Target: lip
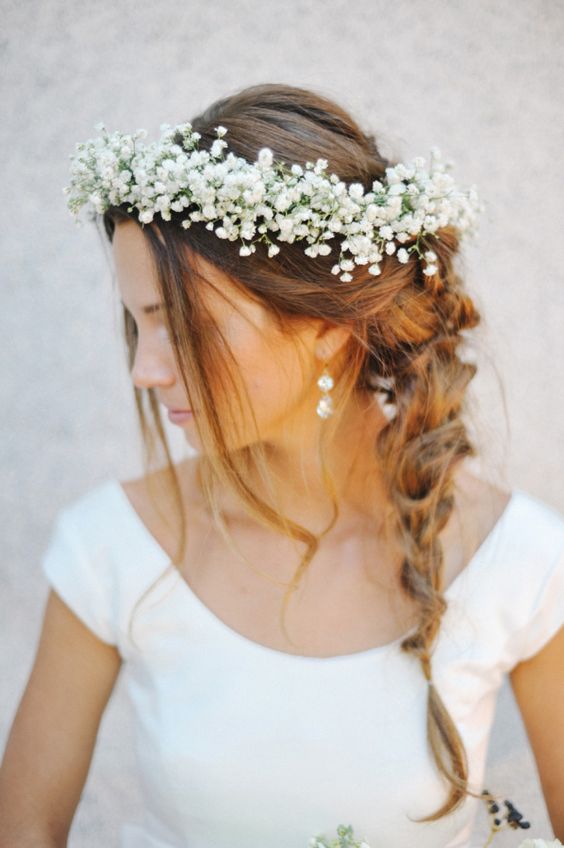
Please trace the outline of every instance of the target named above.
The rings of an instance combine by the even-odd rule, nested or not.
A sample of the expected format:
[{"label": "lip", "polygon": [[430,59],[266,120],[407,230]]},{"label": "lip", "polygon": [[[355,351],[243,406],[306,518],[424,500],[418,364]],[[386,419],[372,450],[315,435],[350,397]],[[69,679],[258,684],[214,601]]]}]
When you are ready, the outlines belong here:
[{"label": "lip", "polygon": [[171,422],[176,424],[180,424],[185,422],[189,420],[193,417],[193,410],[174,410],[168,409],[168,417]]}]

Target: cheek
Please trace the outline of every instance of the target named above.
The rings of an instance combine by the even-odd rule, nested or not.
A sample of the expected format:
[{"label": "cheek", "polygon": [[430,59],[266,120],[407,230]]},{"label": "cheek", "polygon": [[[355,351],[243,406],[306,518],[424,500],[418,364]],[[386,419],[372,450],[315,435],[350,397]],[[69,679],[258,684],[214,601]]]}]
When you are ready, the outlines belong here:
[{"label": "cheek", "polygon": [[255,414],[259,420],[273,419],[291,409],[295,400],[301,393],[303,377],[295,348],[287,343],[279,345],[265,339],[255,331],[241,335],[231,349],[237,363],[239,375],[247,392]]}]

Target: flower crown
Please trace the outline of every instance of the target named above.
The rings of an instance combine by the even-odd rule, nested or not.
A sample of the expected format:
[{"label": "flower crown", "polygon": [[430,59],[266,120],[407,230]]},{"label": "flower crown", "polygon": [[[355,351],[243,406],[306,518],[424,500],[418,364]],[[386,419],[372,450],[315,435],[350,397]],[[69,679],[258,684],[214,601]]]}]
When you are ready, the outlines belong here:
[{"label": "flower crown", "polygon": [[[339,260],[331,269],[343,282],[351,281],[355,265],[368,265],[369,274],[379,275],[384,254],[395,254],[400,263],[408,263],[411,251],[425,260],[423,273],[430,276],[438,271],[435,251],[419,249],[419,238],[451,224],[461,233],[476,234],[477,216],[484,208],[473,185],[466,191],[458,189],[447,172],[453,162],[442,162],[439,148],[433,146],[428,170],[423,156],[385,169],[385,178],[374,181],[368,193],[360,183],[345,184],[334,172],[327,176],[327,159],[288,166],[273,159],[272,151],[264,146],[253,164],[231,152],[224,154],[226,127],[215,126],[216,137],[209,150],[198,150],[199,132],[193,132],[191,123],[161,124],[161,140],[146,145],[141,141],[148,133],[140,128],[132,135],[115,132],[110,135],[101,121],[94,126],[102,135],[77,144],[71,158],[71,183],[62,189],[77,224],[80,207],[90,202],[93,211],[92,220],[111,205],[129,204],[128,211],[138,208],[141,223],[150,223],[157,212],[166,220],[171,220],[171,211],[182,212],[186,207],[196,206],[180,224],[188,229],[194,221],[207,221],[206,227],[222,239],[241,240],[240,255],[245,257],[256,251],[256,242],[265,241],[270,258],[281,250],[268,235],[273,234],[279,243],[307,239],[306,256],[330,255],[328,240],[342,234]],[[416,236],[418,240],[406,249],[398,246]]]}]

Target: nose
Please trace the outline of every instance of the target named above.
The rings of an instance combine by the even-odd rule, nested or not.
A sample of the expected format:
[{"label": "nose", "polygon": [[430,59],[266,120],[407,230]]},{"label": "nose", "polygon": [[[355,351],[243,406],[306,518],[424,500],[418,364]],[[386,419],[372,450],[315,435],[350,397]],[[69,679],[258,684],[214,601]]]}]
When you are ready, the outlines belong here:
[{"label": "nose", "polygon": [[160,350],[156,348],[144,348],[138,344],[131,373],[133,384],[140,389],[148,389],[158,386],[169,387],[174,384],[176,377],[175,371],[169,358]]}]

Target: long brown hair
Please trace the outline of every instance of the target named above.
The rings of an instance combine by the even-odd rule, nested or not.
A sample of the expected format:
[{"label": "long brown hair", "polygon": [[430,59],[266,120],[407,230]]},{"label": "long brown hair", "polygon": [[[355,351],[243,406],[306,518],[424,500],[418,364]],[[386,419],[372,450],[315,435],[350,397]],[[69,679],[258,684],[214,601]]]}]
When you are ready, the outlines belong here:
[{"label": "long brown hair", "polygon": [[[185,212],[141,226],[153,256],[173,348],[190,405],[199,411],[196,423],[203,447],[197,474],[211,513],[225,537],[233,544],[215,499],[216,485],[222,484],[238,495],[243,506],[259,523],[307,546],[286,593],[281,612],[319,546],[320,537],[287,518],[275,505],[276,486],[271,486],[272,503],[259,496],[248,483],[249,469],[258,470],[260,479],[268,482],[268,456],[261,441],[231,451],[224,435],[238,428],[233,399],[244,410],[229,369],[229,348],[205,306],[202,291],[210,282],[199,272],[197,256],[206,258],[267,309],[279,330],[288,334],[313,317],[351,327],[333,393],[336,413],[322,427],[321,457],[335,430],[340,413],[355,391],[384,391],[393,412],[374,442],[391,506],[388,521],[400,543],[403,559],[400,575],[401,590],[417,602],[418,626],[401,642],[401,649],[417,658],[428,684],[427,734],[437,769],[446,778],[449,792],[443,805],[420,822],[435,821],[458,808],[466,795],[482,796],[469,788],[465,747],[432,679],[432,649],[447,603],[443,594],[443,549],[438,537],[454,507],[453,472],[459,462],[477,453],[463,420],[466,389],[478,366],[460,359],[461,332],[476,327],[482,319],[455,266],[459,245],[459,234],[450,227],[422,240],[421,247],[437,253],[437,274],[425,276],[419,261],[402,264],[392,255],[383,257],[381,276],[372,277],[365,266],[356,266],[349,283],[330,273],[338,254],[338,235],[331,255],[306,258],[303,243],[285,243],[276,257],[268,258],[266,246],[259,245],[253,255],[241,259],[238,243],[220,239],[198,221],[186,230],[178,225]],[[226,126],[229,148],[252,163],[261,147],[270,147],[276,160],[304,165],[321,157],[344,182],[361,182],[366,190],[394,164],[381,154],[374,135],[363,132],[353,118],[336,103],[310,90],[281,84],[255,85],[219,100],[189,122],[201,134],[200,147],[210,149],[217,125]],[[166,473],[174,490],[182,526],[180,549],[174,562],[181,560],[187,536],[179,484],[153,389],[134,391],[144,443],[147,474],[158,440],[167,459]],[[124,206],[107,209],[102,220],[109,241],[120,221],[139,219]],[[124,324],[130,368],[136,354],[136,327],[131,315],[124,309]],[[338,518],[339,507],[329,472],[322,466],[334,513],[326,534]],[[145,415],[143,397],[147,397],[152,420]],[[229,397],[229,404],[220,405],[217,399]]]}]

